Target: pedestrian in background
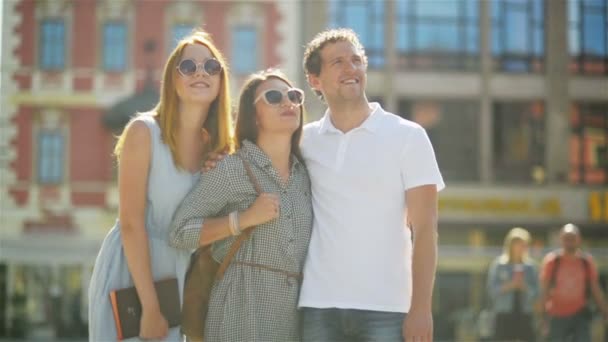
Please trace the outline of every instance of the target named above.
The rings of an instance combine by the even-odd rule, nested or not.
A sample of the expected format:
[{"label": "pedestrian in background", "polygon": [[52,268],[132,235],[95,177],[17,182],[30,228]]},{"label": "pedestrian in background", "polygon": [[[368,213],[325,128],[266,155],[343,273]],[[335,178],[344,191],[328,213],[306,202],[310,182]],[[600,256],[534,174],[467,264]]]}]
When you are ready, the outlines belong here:
[{"label": "pedestrian in background", "polygon": [[517,227],[510,230],[504,240],[503,252],[491,265],[489,272],[487,287],[492,303],[492,309],[495,316],[495,339],[502,341],[531,341],[535,340],[533,321],[534,304],[538,297],[539,291],[537,269],[528,254],[528,248],[530,241],[530,233],[525,229]]},{"label": "pedestrian in background", "polygon": [[544,322],[548,329],[548,340],[553,342],[568,341],[584,342],[591,341],[590,325],[592,318],[592,312],[588,305],[588,297],[593,297],[597,307],[602,313],[604,318],[608,318],[608,309],[598,279],[597,267],[591,255],[580,250],[581,237],[579,228],[573,224],[567,224],[561,228],[560,236],[561,248],[546,255],[543,261],[540,275],[541,291],[541,299],[547,318]]}]

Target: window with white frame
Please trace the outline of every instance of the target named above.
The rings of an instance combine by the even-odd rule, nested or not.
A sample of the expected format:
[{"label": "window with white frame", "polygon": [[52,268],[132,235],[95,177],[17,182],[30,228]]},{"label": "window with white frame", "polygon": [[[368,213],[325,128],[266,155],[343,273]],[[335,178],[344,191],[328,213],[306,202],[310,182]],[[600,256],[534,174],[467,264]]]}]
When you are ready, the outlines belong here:
[{"label": "window with white frame", "polygon": [[180,23],[178,24],[174,24],[171,31],[171,41],[169,45],[169,51],[171,51],[176,47],[178,42],[185,37],[189,35],[193,31],[195,26],[193,24],[185,23]]},{"label": "window with white frame", "polygon": [[252,25],[237,25],[232,30],[232,47],[231,51],[232,61],[231,60],[232,71],[238,75],[248,74],[254,72],[258,69],[258,55],[257,50],[258,44],[256,27]]},{"label": "window with white frame", "polygon": [[38,182],[41,184],[58,184],[63,182],[64,178],[65,141],[63,133],[61,129],[41,129],[38,131],[37,142],[37,150],[38,154],[37,161],[37,168]]},{"label": "window with white frame", "polygon": [[65,67],[65,48],[66,40],[65,23],[63,19],[59,18],[43,19],[40,25],[40,38],[39,65],[42,70],[54,71],[55,70],[63,70]]},{"label": "window with white frame", "polygon": [[103,26],[103,70],[107,72],[121,72],[127,69],[127,24],[123,21],[108,21]]}]

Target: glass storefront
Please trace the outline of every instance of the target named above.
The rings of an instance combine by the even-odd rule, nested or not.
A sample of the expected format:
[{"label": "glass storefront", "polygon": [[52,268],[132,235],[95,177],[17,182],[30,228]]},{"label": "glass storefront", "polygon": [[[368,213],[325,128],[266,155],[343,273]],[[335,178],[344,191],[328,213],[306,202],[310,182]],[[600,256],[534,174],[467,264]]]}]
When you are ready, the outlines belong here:
[{"label": "glass storefront", "polygon": [[86,288],[89,276],[85,274],[86,268],[81,265],[1,265],[4,272],[0,273],[5,288],[3,292],[4,296],[2,304],[3,330],[2,336],[13,338],[42,339],[87,338],[86,318],[87,312]]}]

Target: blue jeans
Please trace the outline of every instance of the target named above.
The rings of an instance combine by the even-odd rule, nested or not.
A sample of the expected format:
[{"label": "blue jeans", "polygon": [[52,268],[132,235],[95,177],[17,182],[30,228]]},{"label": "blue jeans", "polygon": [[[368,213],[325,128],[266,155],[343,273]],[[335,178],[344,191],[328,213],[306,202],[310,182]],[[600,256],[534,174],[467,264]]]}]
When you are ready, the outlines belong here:
[{"label": "blue jeans", "polygon": [[406,313],[373,311],[349,309],[334,309],[302,308],[302,338],[303,342],[363,341],[392,341],[399,342],[403,341],[402,332],[402,328]]},{"label": "blue jeans", "polygon": [[582,311],[571,316],[563,317],[551,317],[549,323],[549,334],[548,341],[555,342],[591,342],[590,327],[591,319],[589,311]]}]

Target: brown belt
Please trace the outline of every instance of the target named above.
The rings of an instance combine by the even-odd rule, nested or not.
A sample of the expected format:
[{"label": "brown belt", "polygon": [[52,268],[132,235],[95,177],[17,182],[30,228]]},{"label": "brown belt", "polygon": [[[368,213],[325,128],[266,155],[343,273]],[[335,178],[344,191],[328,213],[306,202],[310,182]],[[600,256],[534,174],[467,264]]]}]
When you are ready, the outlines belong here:
[{"label": "brown belt", "polygon": [[234,261],[231,263],[238,265],[250,266],[251,267],[262,269],[284,275],[290,278],[294,278],[300,280],[302,279],[302,273],[299,273],[291,272],[279,269],[264,265],[260,264],[240,261]]}]

